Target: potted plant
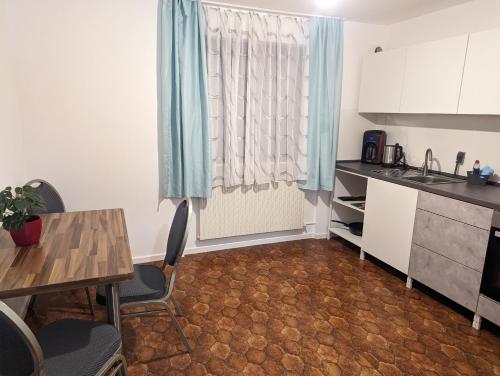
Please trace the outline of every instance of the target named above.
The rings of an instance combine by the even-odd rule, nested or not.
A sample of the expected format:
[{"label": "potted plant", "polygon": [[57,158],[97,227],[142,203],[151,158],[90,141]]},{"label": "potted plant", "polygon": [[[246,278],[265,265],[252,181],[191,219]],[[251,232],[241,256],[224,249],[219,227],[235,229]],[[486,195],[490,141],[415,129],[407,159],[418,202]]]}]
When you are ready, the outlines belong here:
[{"label": "potted plant", "polygon": [[40,238],[42,226],[41,218],[37,215],[32,215],[33,209],[44,209],[45,203],[41,196],[33,191],[32,186],[25,186],[21,187],[16,187],[13,192],[11,187],[6,188],[0,192],[0,220],[4,229],[10,232],[12,238],[17,246],[30,246],[38,243]]}]

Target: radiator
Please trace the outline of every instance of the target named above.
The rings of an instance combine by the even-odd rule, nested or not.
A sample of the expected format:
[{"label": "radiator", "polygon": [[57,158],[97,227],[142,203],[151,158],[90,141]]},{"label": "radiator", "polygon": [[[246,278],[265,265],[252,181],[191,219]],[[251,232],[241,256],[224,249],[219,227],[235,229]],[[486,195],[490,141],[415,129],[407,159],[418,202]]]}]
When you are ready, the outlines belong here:
[{"label": "radiator", "polygon": [[304,191],[299,190],[296,183],[290,183],[280,182],[279,184],[267,185],[262,189],[251,187],[240,187],[229,190],[219,187],[215,188],[210,199],[202,201],[200,209],[200,224],[198,238],[202,240],[280,231],[302,229],[304,225]]}]

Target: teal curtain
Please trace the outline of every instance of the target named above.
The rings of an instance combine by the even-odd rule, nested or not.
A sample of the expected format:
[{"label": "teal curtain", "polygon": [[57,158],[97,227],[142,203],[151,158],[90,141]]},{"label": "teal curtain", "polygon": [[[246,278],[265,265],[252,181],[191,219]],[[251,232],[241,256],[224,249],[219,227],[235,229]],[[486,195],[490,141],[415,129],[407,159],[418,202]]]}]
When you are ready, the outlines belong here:
[{"label": "teal curtain", "polygon": [[159,6],[158,91],[159,141],[160,198],[197,197],[210,197],[212,180],[209,135],[208,99],[205,42],[205,26],[202,6],[199,0],[160,0]]},{"label": "teal curtain", "polygon": [[329,18],[315,17],[310,20],[310,36],[309,97],[308,144],[307,167],[307,181],[300,184],[302,189],[317,191],[321,190],[332,191],[333,187],[337,149],[337,144],[340,116],[343,52],[343,20],[335,18]]}]

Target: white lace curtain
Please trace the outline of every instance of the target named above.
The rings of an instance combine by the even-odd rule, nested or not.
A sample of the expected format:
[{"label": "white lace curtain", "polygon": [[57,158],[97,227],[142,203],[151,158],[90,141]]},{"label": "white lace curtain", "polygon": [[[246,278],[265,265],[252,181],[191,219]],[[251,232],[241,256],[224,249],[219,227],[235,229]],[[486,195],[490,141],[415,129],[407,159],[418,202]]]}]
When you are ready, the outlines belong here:
[{"label": "white lace curtain", "polygon": [[212,131],[213,186],[232,187],[242,185],[257,185],[280,181],[306,180],[307,156],[308,48],[308,19],[241,11],[205,6],[206,25],[209,107],[210,124]]}]

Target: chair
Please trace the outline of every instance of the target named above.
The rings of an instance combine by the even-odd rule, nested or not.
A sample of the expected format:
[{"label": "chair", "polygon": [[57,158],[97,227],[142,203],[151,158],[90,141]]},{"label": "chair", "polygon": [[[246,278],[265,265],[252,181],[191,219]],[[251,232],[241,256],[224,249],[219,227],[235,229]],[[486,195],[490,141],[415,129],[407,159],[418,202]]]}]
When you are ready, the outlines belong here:
[{"label": "chair", "polygon": [[83,376],[126,375],[127,371],[126,361],[121,353],[122,344],[120,334],[114,326],[101,322],[67,319],[54,322],[48,325],[35,334],[31,331],[21,318],[3,302],[0,300],[0,375],[5,376],[58,376],[62,375]]},{"label": "chair", "polygon": [[[189,353],[191,353],[191,348],[185,335],[184,334],[180,325],[168,304],[171,299],[177,315],[181,316],[182,312],[178,304],[172,295],[178,263],[183,253],[186,243],[189,231],[189,226],[192,209],[190,199],[185,199],[177,207],[169,233],[168,241],[166,249],[166,253],[162,267],[158,267],[151,265],[134,265],[134,275],[133,279],[119,283],[120,302],[121,308],[128,308],[155,304],[163,306],[163,309],[142,312],[121,314],[123,318],[136,316],[161,314],[167,312],[180,336],[187,351],[176,353],[169,357]],[[104,287],[100,285],[97,289],[97,302],[100,304],[106,304],[106,297]],[[168,266],[171,267],[170,278],[168,282],[164,272]]]},{"label": "chair", "polygon": [[[32,210],[30,214],[39,215],[37,214],[57,213],[61,213],[65,212],[65,206],[61,196],[60,195],[53,185],[44,180],[38,179],[29,181],[25,185],[32,186],[34,192],[38,194],[42,197],[45,202],[45,208]],[[88,303],[91,314],[94,315],[94,310],[89,289],[88,286],[85,290]],[[33,309],[34,303],[35,305],[36,296],[34,296],[30,304],[30,309]]]}]

